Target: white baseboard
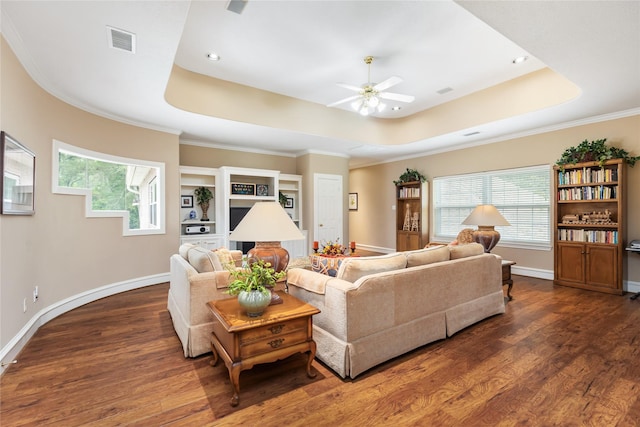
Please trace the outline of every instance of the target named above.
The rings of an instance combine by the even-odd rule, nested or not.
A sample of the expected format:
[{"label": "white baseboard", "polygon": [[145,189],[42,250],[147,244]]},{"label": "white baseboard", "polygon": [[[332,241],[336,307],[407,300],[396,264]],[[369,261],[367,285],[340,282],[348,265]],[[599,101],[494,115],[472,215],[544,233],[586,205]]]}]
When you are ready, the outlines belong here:
[{"label": "white baseboard", "polygon": [[357,249],[361,249],[367,251],[382,253],[386,254],[395,253],[397,249],[393,248],[387,248],[369,245],[361,244],[357,244],[356,255],[357,253]]},{"label": "white baseboard", "polygon": [[640,282],[629,281],[625,281],[623,284],[623,289],[628,292],[636,293],[640,292]]},{"label": "white baseboard", "polygon": [[[164,273],[115,283],[97,288],[78,294],[57,302],[49,306],[44,308],[34,315],[20,331],[0,351],[0,360],[4,363],[11,363],[17,356],[26,344],[41,326],[60,315],[86,304],[102,298],[135,289],[170,281],[170,273]],[[0,369],[0,375],[3,374],[7,366],[2,366]]]},{"label": "white baseboard", "polygon": [[533,268],[525,267],[514,265],[511,270],[512,274],[549,280],[554,280],[554,275],[553,271]]}]

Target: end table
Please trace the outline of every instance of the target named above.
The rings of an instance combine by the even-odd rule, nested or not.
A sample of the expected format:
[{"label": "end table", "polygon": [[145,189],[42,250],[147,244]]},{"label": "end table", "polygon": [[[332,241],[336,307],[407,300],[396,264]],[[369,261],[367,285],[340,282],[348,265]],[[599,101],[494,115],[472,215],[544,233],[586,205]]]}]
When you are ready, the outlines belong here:
[{"label": "end table", "polygon": [[219,357],[223,360],[227,368],[234,391],[230,404],[237,407],[239,400],[239,376],[241,371],[250,369],[257,364],[274,362],[299,352],[308,353],[307,374],[311,379],[317,375],[311,368],[316,350],[316,345],[312,338],[312,316],[320,312],[317,308],[286,293],[278,291],[279,296],[284,300],[282,304],[268,306],[261,317],[253,318],[248,317],[235,298],[211,301],[207,305],[214,317],[214,328],[212,334],[213,367],[217,364]]}]

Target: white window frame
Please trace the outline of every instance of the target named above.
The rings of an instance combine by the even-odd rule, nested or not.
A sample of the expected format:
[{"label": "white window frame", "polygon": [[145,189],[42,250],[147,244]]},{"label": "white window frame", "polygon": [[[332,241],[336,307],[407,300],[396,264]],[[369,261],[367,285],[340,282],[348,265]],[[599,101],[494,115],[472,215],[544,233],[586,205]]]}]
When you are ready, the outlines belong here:
[{"label": "white window frame", "polygon": [[[430,240],[435,241],[451,241],[455,239],[459,231],[469,226],[460,224],[478,204],[493,204],[514,227],[496,226],[496,230],[501,233],[500,246],[529,249],[544,250],[551,250],[552,246],[552,212],[551,165],[546,165],[535,166],[439,177],[433,179],[431,211],[432,223]],[[528,175],[532,173],[541,173],[541,178],[545,179],[535,195],[522,190],[519,194],[528,202],[507,203],[505,194],[513,189],[515,195],[521,188],[508,189],[508,180],[496,181],[501,176]],[[456,192],[460,197],[454,202],[443,201],[440,193],[443,186],[451,186],[456,184],[467,183],[473,186],[473,191],[465,199],[465,191]],[[454,221],[459,222],[460,226],[453,232],[451,225],[451,219],[443,222],[441,216],[444,209],[450,209],[455,216]],[[522,236],[528,227],[537,228],[536,232],[529,235],[530,238],[518,238],[514,233],[517,229]],[[534,213],[534,209],[539,212],[546,210],[542,215]],[[544,230],[539,230],[541,220]],[[499,189],[492,194],[496,185]],[[527,211],[527,205],[532,208]],[[532,218],[529,223],[526,218]],[[441,224],[450,225],[441,227]],[[499,185],[504,181],[504,186]],[[546,186],[546,190],[541,189]]]},{"label": "white window frame", "polygon": [[[123,225],[122,232],[123,236],[166,234],[165,196],[165,163],[121,157],[93,151],[71,145],[57,140],[53,140],[52,163],[52,193],[57,194],[79,195],[85,197],[85,215],[89,218],[121,217]],[[138,165],[158,169],[157,182],[157,216],[158,222],[157,226],[151,228],[129,229],[129,212],[125,210],[94,210],[92,206],[92,191],[88,189],[59,186],[59,155],[60,151],[100,161],[131,165]]]},{"label": "white window frame", "polygon": [[149,208],[149,221],[150,225],[157,227],[158,217],[158,196],[157,177],[155,177],[150,180],[148,188],[149,194],[149,202],[148,200]]}]

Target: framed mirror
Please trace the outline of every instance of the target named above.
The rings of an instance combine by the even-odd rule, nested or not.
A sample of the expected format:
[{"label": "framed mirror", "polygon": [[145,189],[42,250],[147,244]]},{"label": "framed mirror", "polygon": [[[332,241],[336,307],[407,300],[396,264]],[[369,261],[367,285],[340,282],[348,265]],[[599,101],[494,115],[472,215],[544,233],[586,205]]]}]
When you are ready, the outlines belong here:
[{"label": "framed mirror", "polygon": [[35,186],[35,154],[6,133],[3,130],[0,134],[1,143],[0,150],[2,173],[0,177],[2,189],[2,202],[0,209],[0,214],[29,215],[33,215],[35,212],[34,202]]}]

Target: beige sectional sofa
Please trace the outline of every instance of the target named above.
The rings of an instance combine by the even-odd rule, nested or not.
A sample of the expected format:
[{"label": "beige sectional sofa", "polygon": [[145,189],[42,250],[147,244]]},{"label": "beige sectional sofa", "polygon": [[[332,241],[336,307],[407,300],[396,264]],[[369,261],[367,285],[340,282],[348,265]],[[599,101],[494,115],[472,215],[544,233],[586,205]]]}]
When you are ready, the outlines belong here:
[{"label": "beige sectional sofa", "polygon": [[314,336],[317,346],[316,356],[342,377],[353,378],[376,365],[428,343],[445,338],[478,321],[505,311],[501,277],[501,259],[495,255],[485,254],[481,245],[473,243],[468,245],[431,247],[420,250],[373,257],[348,258],[343,261],[335,277],[297,268],[289,270],[287,278],[289,293],[319,308],[321,312],[313,317]]}]

